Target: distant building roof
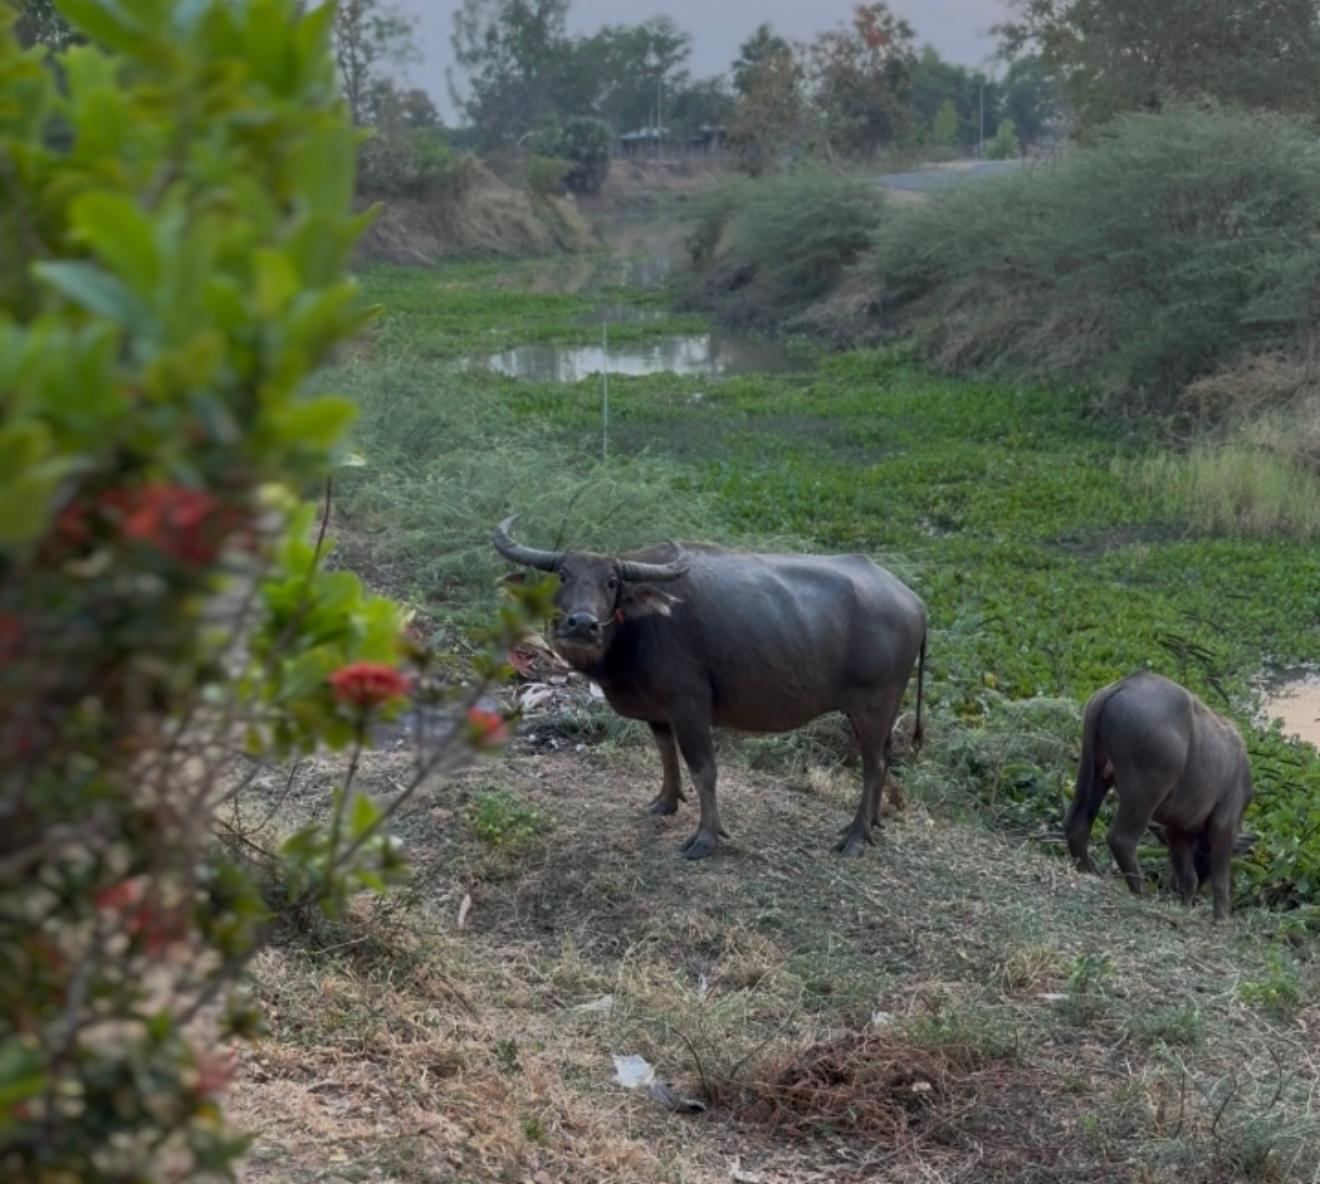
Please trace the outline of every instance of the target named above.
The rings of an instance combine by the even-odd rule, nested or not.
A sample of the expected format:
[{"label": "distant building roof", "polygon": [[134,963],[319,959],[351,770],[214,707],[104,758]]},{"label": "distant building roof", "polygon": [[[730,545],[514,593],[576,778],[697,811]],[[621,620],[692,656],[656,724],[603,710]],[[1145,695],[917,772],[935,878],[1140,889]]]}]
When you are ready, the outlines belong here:
[{"label": "distant building roof", "polygon": [[624,133],[619,136],[620,140],[629,142],[661,139],[670,137],[670,129],[666,127],[647,127]]}]

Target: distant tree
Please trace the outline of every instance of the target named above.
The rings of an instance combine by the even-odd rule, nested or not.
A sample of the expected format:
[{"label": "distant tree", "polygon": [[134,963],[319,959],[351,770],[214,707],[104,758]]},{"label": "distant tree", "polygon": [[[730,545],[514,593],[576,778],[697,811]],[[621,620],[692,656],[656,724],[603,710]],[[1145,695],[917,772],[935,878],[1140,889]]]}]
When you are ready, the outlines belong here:
[{"label": "distant tree", "polygon": [[[563,111],[595,111],[618,132],[668,121],[665,113],[689,79],[684,64],[690,55],[692,38],[670,18],[662,16],[634,25],[605,26],[594,35],[578,40],[572,50],[574,85],[579,91],[573,104],[564,106]],[[580,93],[584,86],[590,93]]]},{"label": "distant tree", "polygon": [[792,48],[786,40],[774,32],[770,24],[762,23],[742,45],[732,67],[734,89],[740,96],[746,96],[755,84],[757,72],[768,59],[792,58]]},{"label": "distant tree", "polygon": [[790,50],[767,55],[758,62],[754,70],[744,76],[745,91],[736,102],[730,121],[728,139],[742,169],[751,175],[758,176],[772,170],[783,156],[796,150],[804,138],[806,117],[803,68],[797,56]]},{"label": "distant tree", "polygon": [[574,80],[574,47],[566,32],[567,0],[464,0],[454,13],[451,40],[456,61],[467,82],[467,94],[463,94],[452,71],[449,76],[450,93],[456,105],[481,131],[486,139],[496,143],[515,141],[546,115],[560,112],[559,91]]},{"label": "distant tree", "polygon": [[409,88],[400,95],[401,114],[406,125],[415,128],[442,128],[443,124],[439,111],[429,94],[420,88]]},{"label": "distant tree", "polygon": [[443,131],[443,124],[439,112],[429,94],[419,88],[399,90],[390,78],[379,78],[372,81],[366,99],[364,109],[365,121],[377,127],[386,125],[409,129]]},{"label": "distant tree", "polygon": [[1308,113],[1320,111],[1320,11],[1313,0],[1061,0],[1010,0],[1016,18],[995,28],[1006,56],[1014,57],[1025,49],[1038,51],[1047,75],[1057,81],[1084,126],[1094,126],[1126,111],[1157,112],[1174,100],[1205,96],[1260,109]]},{"label": "distant tree", "polygon": [[895,140],[910,121],[910,97],[913,73],[917,63],[912,26],[897,16],[883,2],[856,6],[850,27],[821,34],[808,49],[808,84],[812,108],[825,152],[859,157]]},{"label": "distant tree", "polygon": [[946,98],[939,107],[932,122],[932,140],[938,146],[952,147],[958,143],[959,123],[957,110],[952,98]]},{"label": "distant tree", "polygon": [[1057,88],[1047,76],[1044,65],[1038,55],[1026,55],[1012,62],[1004,79],[998,86],[1004,117],[1011,119],[1023,144],[1036,142],[1062,111]]},{"label": "distant tree", "polygon": [[1014,123],[1009,119],[1004,119],[999,123],[995,135],[986,145],[986,158],[993,160],[1004,160],[1016,158],[1021,155],[1021,146]]},{"label": "distant tree", "polygon": [[377,80],[376,71],[381,63],[400,64],[417,60],[419,55],[414,41],[415,25],[413,18],[385,0],[339,0],[334,15],[334,47],[343,91],[354,122],[360,125],[368,122],[371,93]]},{"label": "distant tree", "polygon": [[944,102],[951,101],[956,111],[957,127],[954,143],[963,146],[975,145],[980,139],[983,113],[985,128],[994,128],[1002,116],[1002,86],[980,72],[946,61],[931,46],[925,46],[913,70],[911,101],[917,120],[924,126],[932,127]]},{"label": "distant tree", "polygon": [[723,76],[716,76],[692,82],[677,90],[668,106],[670,124],[685,138],[696,136],[703,127],[727,127],[733,113],[735,101]]}]

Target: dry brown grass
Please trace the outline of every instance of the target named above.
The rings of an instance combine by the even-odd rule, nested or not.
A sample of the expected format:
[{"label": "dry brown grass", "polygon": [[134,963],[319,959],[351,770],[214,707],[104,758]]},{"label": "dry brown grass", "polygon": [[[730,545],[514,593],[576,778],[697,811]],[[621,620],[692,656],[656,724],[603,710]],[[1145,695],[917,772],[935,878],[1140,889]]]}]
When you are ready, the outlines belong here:
[{"label": "dry brown grass", "polygon": [[453,256],[491,255],[513,257],[542,254],[553,250],[584,251],[596,245],[592,233],[570,200],[552,197],[536,197],[502,182],[481,164],[476,164],[474,183],[452,200],[392,198],[385,202],[381,215],[365,233],[358,248],[358,258],[367,261],[422,266]]},{"label": "dry brown grass", "polygon": [[[1061,861],[930,813],[919,801],[890,821],[879,846],[857,863],[832,858],[826,847],[851,810],[852,794],[795,790],[797,779],[723,760],[720,791],[731,840],[715,858],[689,865],[674,850],[693,821],[690,802],[676,819],[654,819],[640,811],[659,779],[649,750],[612,748],[511,755],[432,789],[400,826],[416,869],[413,885],[393,902],[361,903],[344,923],[321,923],[264,956],[255,974],[273,1032],[246,1060],[233,1113],[258,1136],[244,1176],[248,1183],[502,1181],[635,1182],[795,1181],[1164,1181],[1309,1180],[1315,1171],[1320,1033],[1316,961],[1298,951],[1308,1004],[1286,1021],[1242,1004],[1239,983],[1267,973],[1275,921],[1244,913],[1222,929],[1165,901],[1133,901],[1115,881],[1079,876]],[[494,789],[532,805],[552,822],[513,858],[476,839],[464,818],[471,796]],[[679,1095],[712,1103],[704,1115],[677,1115],[613,1082],[613,1054],[642,1054]],[[1129,1037],[1133,1018],[1190,998],[1204,1017],[1205,1037],[1194,1047]],[[1067,968],[1085,953],[1109,955],[1115,970],[1080,1024],[1066,1014]],[[311,768],[282,808],[281,826],[325,807],[327,783]],[[385,750],[365,768],[368,785],[396,777],[407,753]]]}]

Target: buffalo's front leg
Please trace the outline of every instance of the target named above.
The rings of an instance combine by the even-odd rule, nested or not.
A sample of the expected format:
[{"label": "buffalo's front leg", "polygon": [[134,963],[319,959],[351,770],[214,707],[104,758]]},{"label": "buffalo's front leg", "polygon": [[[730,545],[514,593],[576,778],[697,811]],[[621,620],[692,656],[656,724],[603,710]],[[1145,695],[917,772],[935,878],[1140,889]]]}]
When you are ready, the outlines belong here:
[{"label": "buffalo's front leg", "polygon": [[725,834],[720,822],[716,800],[716,766],[709,724],[704,721],[675,722],[674,729],[678,744],[698,792],[700,815],[697,831],[680,847],[680,853],[689,859],[700,859],[713,853],[720,837]]},{"label": "buffalo's front leg", "polygon": [[667,723],[651,722],[650,727],[661,758],[663,773],[662,787],[659,793],[647,806],[648,813],[663,816],[672,815],[677,811],[679,802],[686,800],[681,787],[681,776],[678,751],[673,731]]}]

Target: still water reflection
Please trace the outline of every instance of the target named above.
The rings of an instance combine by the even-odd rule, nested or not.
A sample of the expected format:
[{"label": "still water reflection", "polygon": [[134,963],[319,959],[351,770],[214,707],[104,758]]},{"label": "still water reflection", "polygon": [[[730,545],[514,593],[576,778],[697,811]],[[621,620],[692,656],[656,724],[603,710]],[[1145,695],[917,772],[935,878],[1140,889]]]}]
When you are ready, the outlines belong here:
[{"label": "still water reflection", "polygon": [[643,376],[660,373],[715,376],[757,373],[776,373],[809,370],[812,365],[810,358],[790,352],[781,343],[714,332],[668,338],[652,342],[603,347],[599,345],[577,346],[530,344],[509,349],[476,364],[509,377],[572,383],[597,373]]}]

